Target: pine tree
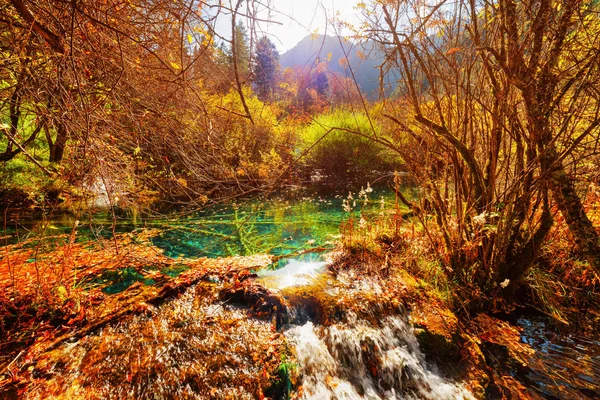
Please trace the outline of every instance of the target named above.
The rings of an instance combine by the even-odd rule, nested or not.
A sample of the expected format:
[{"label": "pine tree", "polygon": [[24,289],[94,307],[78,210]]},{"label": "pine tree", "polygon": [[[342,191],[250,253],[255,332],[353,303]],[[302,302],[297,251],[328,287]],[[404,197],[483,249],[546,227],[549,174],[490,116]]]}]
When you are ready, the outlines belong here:
[{"label": "pine tree", "polygon": [[231,65],[233,65],[233,52],[235,52],[238,66],[238,72],[242,81],[246,81],[250,74],[250,52],[248,34],[247,28],[240,22],[236,25],[235,34],[235,48],[231,48],[228,55]]},{"label": "pine tree", "polygon": [[313,80],[312,87],[316,90],[320,97],[324,97],[326,96],[329,85],[328,79],[324,71],[318,71],[313,75]]},{"label": "pine tree", "polygon": [[237,67],[237,72],[242,83],[246,83],[250,76],[250,50],[248,32],[246,27],[239,21],[235,29],[235,40],[233,44],[232,41],[221,42],[216,48],[215,63],[228,75],[228,79],[233,83],[234,66],[233,59],[234,53],[236,57]]},{"label": "pine tree", "polygon": [[271,99],[276,84],[278,71],[279,71],[279,56],[275,44],[266,36],[262,36],[257,43],[253,69],[254,75],[254,87],[258,98],[264,101]]}]

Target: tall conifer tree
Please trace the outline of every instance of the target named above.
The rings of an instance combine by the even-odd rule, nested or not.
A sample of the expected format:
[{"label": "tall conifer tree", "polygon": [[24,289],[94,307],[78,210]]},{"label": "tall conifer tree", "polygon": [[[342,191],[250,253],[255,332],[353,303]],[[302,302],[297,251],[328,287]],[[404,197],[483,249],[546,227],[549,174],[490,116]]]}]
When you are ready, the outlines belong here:
[{"label": "tall conifer tree", "polygon": [[257,95],[262,101],[271,100],[277,80],[277,76],[279,69],[279,55],[273,42],[266,36],[262,36],[257,43],[253,69],[254,75],[254,87]]}]

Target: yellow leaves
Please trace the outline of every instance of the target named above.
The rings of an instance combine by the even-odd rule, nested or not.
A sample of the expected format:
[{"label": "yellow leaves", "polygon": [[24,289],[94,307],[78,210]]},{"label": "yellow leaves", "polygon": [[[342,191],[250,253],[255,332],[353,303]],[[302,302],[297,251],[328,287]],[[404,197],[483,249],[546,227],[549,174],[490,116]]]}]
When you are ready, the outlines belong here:
[{"label": "yellow leaves", "polygon": [[584,22],[589,22],[596,21],[597,16],[596,15],[592,13],[587,13],[584,18]]},{"label": "yellow leaves", "polygon": [[328,387],[333,388],[337,388],[335,387],[339,386],[339,381],[335,378],[329,375],[328,374],[325,380],[325,381]]},{"label": "yellow leaves", "polygon": [[206,195],[202,194],[195,200],[199,203],[202,204],[206,204],[209,200],[209,199]]},{"label": "yellow leaves", "polygon": [[260,165],[258,169],[258,174],[260,178],[265,179],[269,178],[271,174],[271,169],[266,165]]},{"label": "yellow leaves", "polygon": [[182,177],[178,178],[176,180],[181,186],[186,188],[188,187],[187,180]]},{"label": "yellow leaves", "polygon": [[213,37],[211,34],[207,33],[203,36],[202,44],[203,46],[208,47],[213,45],[214,41]]},{"label": "yellow leaves", "polygon": [[552,5],[555,10],[560,12],[562,10],[562,6],[561,2],[552,2]]},{"label": "yellow leaves", "polygon": [[365,53],[359,50],[356,51],[356,56],[362,61],[364,61],[366,58],[365,54],[363,54]]},{"label": "yellow leaves", "polygon": [[287,82],[282,82],[279,84],[279,88],[288,93],[293,95],[297,95],[298,89],[297,85],[295,84],[291,84]]},{"label": "yellow leaves", "polygon": [[187,35],[187,39],[189,44],[192,44],[194,39],[193,40],[193,35],[192,37],[191,33],[188,33]]},{"label": "yellow leaves", "polygon": [[64,302],[68,297],[68,292],[65,286],[61,285],[56,288],[56,294],[58,298],[61,302]]},{"label": "yellow leaves", "polygon": [[170,61],[170,64],[173,69],[177,70],[181,70],[181,66],[180,64],[173,61]]}]

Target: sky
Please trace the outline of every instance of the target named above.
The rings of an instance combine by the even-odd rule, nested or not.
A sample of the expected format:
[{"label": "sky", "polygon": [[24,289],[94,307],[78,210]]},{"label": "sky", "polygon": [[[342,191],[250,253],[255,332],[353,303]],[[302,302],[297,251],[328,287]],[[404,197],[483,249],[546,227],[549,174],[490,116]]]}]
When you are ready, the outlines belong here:
[{"label": "sky", "polygon": [[[278,23],[259,22],[258,29],[269,36],[276,46],[280,53],[289,50],[305,37],[313,33],[323,34],[327,25],[326,14],[330,19],[339,10],[339,17],[343,20],[354,24],[359,20],[358,13],[354,8],[358,0],[268,0],[262,2],[270,4],[270,12],[263,7],[258,12],[258,18],[275,21]],[[230,37],[230,26],[224,17],[223,23],[218,24],[217,29],[225,36]],[[333,34],[331,26],[328,33]]]}]

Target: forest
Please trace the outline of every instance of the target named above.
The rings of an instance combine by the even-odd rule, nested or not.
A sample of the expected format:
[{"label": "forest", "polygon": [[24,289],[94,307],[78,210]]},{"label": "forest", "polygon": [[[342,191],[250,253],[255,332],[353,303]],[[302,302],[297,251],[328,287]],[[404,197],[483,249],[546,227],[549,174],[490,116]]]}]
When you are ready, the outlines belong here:
[{"label": "forest", "polygon": [[281,40],[269,31],[288,18],[279,1],[233,0],[2,0],[0,8],[0,399],[196,398],[203,399],[600,399],[600,0],[366,0],[353,3],[353,19],[319,6],[325,24],[285,51],[277,50]]}]

